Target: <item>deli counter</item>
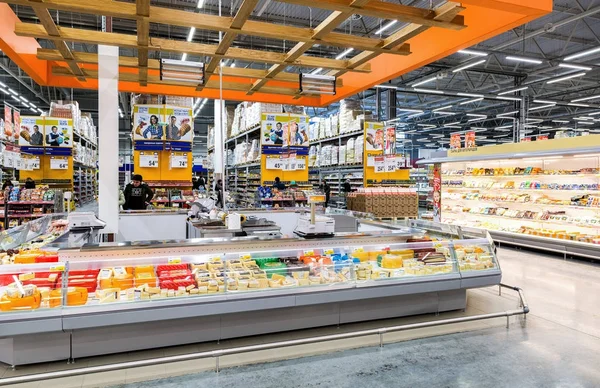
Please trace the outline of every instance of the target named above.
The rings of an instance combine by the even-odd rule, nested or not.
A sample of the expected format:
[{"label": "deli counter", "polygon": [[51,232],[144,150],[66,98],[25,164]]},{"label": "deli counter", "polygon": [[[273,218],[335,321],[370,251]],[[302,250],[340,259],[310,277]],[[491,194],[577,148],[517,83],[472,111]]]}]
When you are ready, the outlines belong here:
[{"label": "deli counter", "polygon": [[90,244],[77,248],[59,249],[57,262],[14,263],[0,266],[0,361],[12,365],[62,360],[324,326],[462,309],[466,308],[467,289],[500,284],[501,272],[491,239],[485,235],[464,238],[457,227],[449,229],[438,224],[420,222],[414,226],[397,226],[390,230],[359,233],[338,233],[334,237],[321,239],[281,238],[271,236]]}]

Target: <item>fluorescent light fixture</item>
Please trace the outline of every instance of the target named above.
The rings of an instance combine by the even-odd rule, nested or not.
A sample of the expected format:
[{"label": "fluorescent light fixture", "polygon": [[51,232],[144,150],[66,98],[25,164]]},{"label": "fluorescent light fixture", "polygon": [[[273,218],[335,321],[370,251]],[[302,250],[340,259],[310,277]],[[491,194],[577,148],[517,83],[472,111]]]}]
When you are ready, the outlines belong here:
[{"label": "fluorescent light fixture", "polygon": [[314,75],[319,74],[323,69],[324,68],[318,68],[314,70],[309,74]]},{"label": "fluorescent light fixture", "polygon": [[526,128],[538,128],[538,126],[533,124],[524,124],[523,127]]},{"label": "fluorescent light fixture", "polygon": [[186,61],[187,57],[187,53],[184,53],[181,58],[181,61]]},{"label": "fluorescent light fixture", "polygon": [[593,125],[594,123],[595,122],[583,121],[578,121],[576,122],[580,125]]},{"label": "fluorescent light fixture", "polygon": [[457,93],[458,96],[468,97],[479,98],[483,98],[484,96],[483,94],[479,94],[465,93]]},{"label": "fluorescent light fixture", "polygon": [[10,97],[13,98],[15,101],[20,102],[20,101],[17,97],[13,96]]},{"label": "fluorescent light fixture", "polygon": [[570,61],[574,59],[580,58],[586,56],[587,56],[600,52],[600,47],[599,47],[592,49],[588,50],[575,54],[568,56],[565,59],[564,57],[564,61]]},{"label": "fluorescent light fixture", "polygon": [[534,111],[546,109],[555,107],[557,105],[555,104],[548,104],[546,105],[538,106],[530,108],[529,107],[529,111]]},{"label": "fluorescent light fixture", "polygon": [[573,120],[585,120],[583,121],[592,120],[593,122],[594,118],[592,117],[580,116],[578,117],[574,117]]},{"label": "fluorescent light fixture", "polygon": [[462,127],[463,126],[455,125],[444,125],[441,127],[446,128],[450,128],[461,129]]},{"label": "fluorescent light fixture", "polygon": [[432,134],[431,137],[434,138],[443,138],[444,136],[444,134]]},{"label": "fluorescent light fixture", "polygon": [[448,127],[447,126],[460,124],[460,121],[456,121],[456,122],[449,123],[444,125],[444,126]]},{"label": "fluorescent light fixture", "polygon": [[419,82],[412,85],[412,87],[417,87],[431,82],[436,81],[437,78],[436,77],[432,77],[432,78],[427,79]]},{"label": "fluorescent light fixture", "polygon": [[485,62],[487,60],[483,59],[478,61],[477,61],[460,67],[451,71],[454,73],[459,72],[467,69],[478,65]]},{"label": "fluorescent light fixture", "polygon": [[37,106],[30,102],[30,104],[29,102],[30,106],[34,109],[37,109]]},{"label": "fluorescent light fixture", "polygon": [[545,120],[532,118],[527,118],[526,121],[532,123],[541,123]]},{"label": "fluorescent light fixture", "polygon": [[191,42],[192,41],[196,30],[195,27],[191,27],[191,28],[188,34],[187,41],[187,42]]},{"label": "fluorescent light fixture", "polygon": [[564,81],[575,78],[584,76],[588,73],[583,72],[582,73],[578,73],[569,75],[562,77],[550,80],[545,83],[550,84],[551,84]]},{"label": "fluorescent light fixture", "polygon": [[[568,106],[585,107],[591,107],[589,106],[591,105],[578,103],[574,103],[570,102],[572,103],[567,103]],[[591,113],[590,115],[592,115]]]},{"label": "fluorescent light fixture", "polygon": [[540,60],[527,58],[515,56],[507,56],[506,59],[512,61],[522,62],[536,64],[542,64],[542,61]]},{"label": "fluorescent light fixture", "polygon": [[498,114],[497,117],[509,116],[512,115],[517,114],[520,112],[518,111],[510,111],[512,112],[501,113],[503,114]]},{"label": "fluorescent light fixture", "polygon": [[168,59],[161,59],[160,66],[160,80],[172,80],[192,83],[197,85],[203,83],[205,79],[204,74],[204,63],[198,62],[181,61]]},{"label": "fluorescent light fixture", "polygon": [[436,128],[436,125],[426,124],[417,124],[417,126],[418,126],[431,129],[434,128]]},{"label": "fluorescent light fixture", "polygon": [[591,96],[582,98],[575,99],[570,102],[573,102],[575,103],[578,102],[591,100],[598,99],[600,98],[600,95],[593,95],[595,96]]},{"label": "fluorescent light fixture", "polygon": [[465,50],[459,50],[458,53],[468,55],[480,56],[484,57],[488,55],[488,54],[484,52],[467,49],[463,49]]},{"label": "fluorescent light fixture", "polygon": [[375,88],[390,89],[397,89],[395,90],[399,89],[395,86],[391,85],[376,85]]},{"label": "fluorescent light fixture", "polygon": [[417,88],[413,88],[413,91],[422,93],[441,94],[445,94],[444,92],[440,90],[430,89]]},{"label": "fluorescent light fixture", "polygon": [[382,33],[393,26],[397,23],[397,20],[394,20],[385,25],[381,28],[374,33],[376,34],[380,34]]},{"label": "fluorescent light fixture", "polygon": [[18,98],[19,94],[17,92],[10,88],[8,88],[8,91],[15,96],[17,96]]},{"label": "fluorescent light fixture", "polygon": [[0,87],[1,87],[5,88],[6,86],[7,85],[2,82],[0,82]]},{"label": "fluorescent light fixture", "polygon": [[346,56],[347,55],[351,53],[354,49],[352,48],[348,48],[348,49],[344,51],[335,57],[336,60],[340,60]]},{"label": "fluorescent light fixture", "polygon": [[197,8],[202,8],[204,4],[205,0],[199,0],[197,6]]},{"label": "fluorescent light fixture", "polygon": [[445,111],[435,111],[437,112],[433,112],[433,113],[441,115],[453,115],[457,114],[457,112]]},{"label": "fluorescent light fixture", "polygon": [[593,116],[600,115],[600,111],[596,111],[598,112],[587,113],[588,116]]},{"label": "fluorescent light fixture", "polygon": [[405,117],[408,119],[420,116],[424,114],[424,112],[422,113],[418,113]]},{"label": "fluorescent light fixture", "polygon": [[321,75],[300,73],[299,80],[299,86],[300,94],[309,94],[332,95],[336,95],[336,77],[334,76]]},{"label": "fluorescent light fixture", "polygon": [[467,113],[466,116],[473,117],[483,118],[487,118],[487,115],[475,114],[473,114]]},{"label": "fluorescent light fixture", "polygon": [[571,122],[568,120],[552,120],[553,123],[563,123],[565,124]]},{"label": "fluorescent light fixture", "polygon": [[3,88],[0,88],[0,92],[1,91],[6,94],[9,94],[9,91]]},{"label": "fluorescent light fixture", "polygon": [[41,114],[45,113],[40,109],[38,109],[39,113]]},{"label": "fluorescent light fixture", "polygon": [[526,87],[521,87],[516,89],[512,89],[504,92],[498,93],[498,96],[504,96],[502,95],[512,94],[521,91],[527,90],[528,88],[528,86],[524,86]]},{"label": "fluorescent light fixture", "polygon": [[572,64],[562,63],[561,62],[558,66],[562,68],[567,68],[579,70],[590,71],[594,68],[586,66]]},{"label": "fluorescent light fixture", "polygon": [[533,100],[534,103],[547,104],[557,104],[557,102],[548,100]]},{"label": "fluorescent light fixture", "polygon": [[493,138],[500,138],[505,137],[509,135],[510,134],[506,133],[504,134],[493,136]]},{"label": "fluorescent light fixture", "polygon": [[418,131],[414,130],[412,130],[408,131],[404,132],[404,133],[409,134],[415,133]]},{"label": "fluorescent light fixture", "polygon": [[446,106],[434,109],[432,109],[432,112],[442,111],[448,109],[452,108],[452,105],[448,105]]},{"label": "fluorescent light fixture", "polygon": [[407,112],[420,113],[424,113],[424,111],[422,110],[406,108],[397,108],[398,110]]},{"label": "fluorescent light fixture", "polygon": [[513,127],[513,125],[507,125],[503,126],[497,127],[494,129],[498,130],[505,129],[512,129]]},{"label": "fluorescent light fixture", "polygon": [[481,101],[485,98],[482,97],[481,98],[477,98],[470,100],[459,103],[459,105],[463,105],[477,102]]},{"label": "fluorescent light fixture", "polygon": [[521,98],[514,97],[502,96],[497,96],[494,98],[501,100],[511,101],[520,102],[521,100]]}]

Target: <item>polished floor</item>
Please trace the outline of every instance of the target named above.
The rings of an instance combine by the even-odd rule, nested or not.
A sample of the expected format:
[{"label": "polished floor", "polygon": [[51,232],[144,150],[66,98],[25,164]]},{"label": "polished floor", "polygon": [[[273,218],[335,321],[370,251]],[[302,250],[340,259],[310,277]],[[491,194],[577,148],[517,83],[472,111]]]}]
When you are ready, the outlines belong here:
[{"label": "polished floor", "polygon": [[[245,386],[252,387],[406,387],[600,387],[600,315],[597,309],[600,304],[600,265],[571,260],[567,261],[554,256],[503,248],[498,251],[503,273],[503,282],[523,287],[532,311],[524,321],[521,317],[512,318],[510,328],[506,329],[506,319],[500,319],[386,334],[384,348],[376,346],[380,340],[376,336],[224,357],[220,361],[222,369],[219,374],[214,373],[215,359],[197,360],[158,366],[103,373],[14,386],[19,387],[105,387],[134,388],[143,387],[168,388]],[[219,344],[202,344],[78,360],[75,365],[55,363],[18,368],[15,372],[4,366],[0,371],[3,377],[200,351],[211,349],[325,334],[512,309],[517,307],[516,294],[505,291],[500,298],[496,287],[469,291],[468,310],[442,314],[438,317],[430,315],[348,325],[338,328],[325,328],[226,341]]]}]

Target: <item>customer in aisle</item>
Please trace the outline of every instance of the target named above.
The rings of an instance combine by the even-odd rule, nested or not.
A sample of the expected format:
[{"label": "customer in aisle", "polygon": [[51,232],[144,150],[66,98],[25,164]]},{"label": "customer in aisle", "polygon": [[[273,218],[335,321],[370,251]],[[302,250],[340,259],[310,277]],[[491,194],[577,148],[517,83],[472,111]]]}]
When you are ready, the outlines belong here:
[{"label": "customer in aisle", "polygon": [[195,190],[199,190],[198,180],[195,176],[193,177],[192,178],[192,189]]},{"label": "customer in aisle", "polygon": [[279,177],[275,177],[275,183],[273,184],[273,188],[276,189],[281,190],[285,190],[286,188],[285,184],[282,182],[281,181]]},{"label": "customer in aisle", "polygon": [[154,193],[147,184],[143,183],[143,177],[136,173],[133,177],[132,182],[127,185],[124,192],[125,199],[124,210],[145,210],[150,204],[150,202],[154,195]]},{"label": "customer in aisle", "polygon": [[352,192],[352,188],[349,179],[346,179],[344,183],[343,184],[343,190],[345,194]]},{"label": "customer in aisle", "polygon": [[205,178],[200,174],[200,175],[198,179],[198,185],[200,189],[206,190],[206,183],[207,183]]},{"label": "customer in aisle", "polygon": [[327,182],[328,181],[324,181],[322,184],[322,189],[325,195],[325,207],[328,207],[328,205],[330,198],[331,188]]},{"label": "customer in aisle", "polygon": [[215,187],[215,192],[217,199],[217,203],[216,201],[215,205],[220,207],[224,207],[223,198],[223,183],[221,179],[220,179],[216,182]]},{"label": "customer in aisle", "polygon": [[8,187],[11,191],[14,186],[11,179],[7,179],[3,184],[2,189],[4,192]]},{"label": "customer in aisle", "polygon": [[35,189],[36,187],[35,181],[30,177],[27,177],[25,183],[25,189]]}]

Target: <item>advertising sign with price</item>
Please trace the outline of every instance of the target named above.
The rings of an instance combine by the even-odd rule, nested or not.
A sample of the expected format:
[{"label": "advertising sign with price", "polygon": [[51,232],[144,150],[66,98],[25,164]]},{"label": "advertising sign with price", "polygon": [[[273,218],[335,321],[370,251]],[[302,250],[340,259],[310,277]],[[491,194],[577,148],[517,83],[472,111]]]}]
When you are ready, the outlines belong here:
[{"label": "advertising sign with price", "polygon": [[386,172],[386,168],[385,157],[383,156],[375,156],[374,159],[374,165],[375,173],[384,173]]},{"label": "advertising sign with price", "polygon": [[140,154],[139,163],[139,167],[144,168],[158,168],[159,166],[159,157],[158,152],[141,152]]},{"label": "advertising sign with price", "polygon": [[188,154],[186,153],[172,153],[170,158],[171,164],[171,168],[187,168],[188,166]]},{"label": "advertising sign with price", "polygon": [[283,166],[283,162],[280,156],[278,155],[275,155],[267,157],[266,162],[266,168],[269,170],[282,170]]},{"label": "advertising sign with price", "polygon": [[399,135],[394,126],[387,126],[380,122],[364,122],[364,129],[363,168],[363,183],[366,187],[379,185],[384,181],[402,181],[409,180],[409,170],[406,168],[408,164],[406,155],[398,154],[396,148],[397,139]]},{"label": "advertising sign with price", "polygon": [[50,169],[53,170],[67,170],[69,166],[68,158],[64,157],[52,156],[50,160]]}]

